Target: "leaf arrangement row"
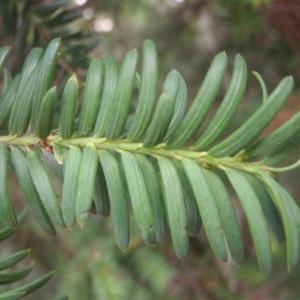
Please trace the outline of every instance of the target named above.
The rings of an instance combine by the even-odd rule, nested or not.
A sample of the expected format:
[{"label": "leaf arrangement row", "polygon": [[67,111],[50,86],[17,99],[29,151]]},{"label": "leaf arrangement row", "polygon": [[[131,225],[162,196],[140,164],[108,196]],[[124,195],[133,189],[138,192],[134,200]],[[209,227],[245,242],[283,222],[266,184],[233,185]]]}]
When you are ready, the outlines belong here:
[{"label": "leaf arrangement row", "polygon": [[[270,123],[285,104],[293,87],[293,78],[285,77],[269,95],[260,74],[255,73],[263,91],[263,102],[251,116],[238,128],[231,133],[226,132],[245,93],[247,78],[247,68],[245,60],[239,55],[235,56],[231,81],[224,96],[212,117],[207,117],[221,89],[228,61],[226,54],[222,52],[214,58],[190,107],[187,104],[187,89],[185,81],[178,71],[174,70],[167,74],[159,96],[159,77],[156,47],[147,39],[143,44],[141,76],[137,70],[138,54],[136,50],[129,51],[119,67],[111,56],[93,59],[88,69],[82,99],[79,94],[76,76],[69,77],[59,97],[56,87],[52,87],[58,55],[60,40],[55,38],[45,50],[35,48],[29,53],[20,73],[3,85],[3,94],[0,104],[0,126],[4,134],[0,138],[0,209],[1,221],[8,226],[16,226],[16,219],[7,184],[8,166],[12,166],[30,209],[36,220],[47,233],[55,234],[56,226],[72,228],[76,222],[83,227],[91,209],[103,216],[111,215],[113,227],[118,245],[125,250],[129,244],[129,215],[131,206],[135,221],[145,242],[149,244],[164,240],[170,235],[176,255],[183,259],[188,253],[189,236],[198,235],[202,224],[213,253],[222,261],[226,261],[230,255],[238,264],[244,259],[244,248],[240,227],[227,185],[228,180],[239,199],[249,225],[260,268],[267,273],[272,266],[271,235],[272,230],[280,241],[286,240],[288,270],[297,263],[299,252],[300,212],[299,207],[289,194],[273,177],[273,173],[297,167],[299,163],[283,168],[275,168],[271,164],[283,160],[293,150],[299,148],[300,112],[296,113],[292,118],[263,139],[259,137],[264,128]],[[55,174],[62,184],[62,193],[58,196],[49,179],[49,173]],[[0,50],[1,65],[10,50],[6,46]],[[59,114],[58,122],[53,122],[53,117]],[[60,97],[59,110],[54,109]]]},{"label": "leaf arrangement row", "polygon": [[[0,285],[5,287],[17,282],[25,278],[29,275],[33,268],[33,266],[28,267],[17,270],[10,270],[17,267],[16,266],[30,255],[31,250],[29,249],[19,251],[7,256],[0,259]],[[54,272],[50,272],[20,287],[14,288],[10,290],[4,292],[0,291],[0,300],[15,300],[20,299],[34,292],[48,282]],[[14,230],[10,227],[5,226],[0,228],[0,242],[2,242],[16,232],[16,227]],[[17,216],[18,223],[21,224],[24,222],[27,212],[28,211],[24,210]]]}]

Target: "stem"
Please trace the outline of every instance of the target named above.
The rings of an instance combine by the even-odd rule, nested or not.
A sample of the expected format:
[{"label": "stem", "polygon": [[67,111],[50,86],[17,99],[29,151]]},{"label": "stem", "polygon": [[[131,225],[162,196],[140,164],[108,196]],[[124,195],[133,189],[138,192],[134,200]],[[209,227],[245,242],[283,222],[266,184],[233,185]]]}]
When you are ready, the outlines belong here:
[{"label": "stem", "polygon": [[[150,147],[144,147],[142,143],[133,143],[125,139],[121,140],[110,140],[105,138],[91,137],[75,137],[68,140],[62,139],[62,137],[58,135],[51,135],[46,139],[47,145],[54,146],[54,145],[67,148],[71,146],[76,146],[81,148],[89,146],[99,150],[108,150],[118,152],[126,151],[154,157],[163,156],[173,159],[180,160],[187,158],[195,160],[206,168],[213,167],[220,169],[229,168],[234,168],[252,173],[257,174],[263,171],[269,171],[270,169],[261,163],[241,161],[238,156],[232,157],[215,157],[206,152],[200,152],[184,148],[175,149],[169,148],[165,143]],[[45,141],[33,135],[19,137],[15,136],[4,136],[0,137],[0,142],[10,146],[27,147],[36,147],[41,148],[45,147]]]}]

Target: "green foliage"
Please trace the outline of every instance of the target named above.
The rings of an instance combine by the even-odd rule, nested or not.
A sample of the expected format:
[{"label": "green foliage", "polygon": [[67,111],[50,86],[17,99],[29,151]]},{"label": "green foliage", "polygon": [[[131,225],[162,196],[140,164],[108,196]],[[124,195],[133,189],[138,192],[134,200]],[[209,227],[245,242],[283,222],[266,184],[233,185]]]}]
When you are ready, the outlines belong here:
[{"label": "green foliage", "polygon": [[[33,268],[32,266],[24,268],[17,268],[20,270],[16,270],[17,265],[30,255],[31,250],[29,249],[16,252],[8,256],[0,258],[0,285],[4,287],[0,292],[0,299],[7,300],[15,300],[20,299],[24,297],[29,294],[33,293],[47,283],[54,273],[52,272],[44,275],[24,285],[19,287],[15,287],[11,288],[12,284],[19,281],[23,279],[31,272]],[[16,232],[19,226],[24,222],[26,215],[26,209],[17,217],[17,224],[15,228],[3,226],[0,230],[0,242],[2,242]]]},{"label": "green foliage", "polygon": [[269,4],[274,0],[250,0],[249,2],[253,4],[255,6],[260,6],[268,4]]},{"label": "green foliage", "polygon": [[32,48],[36,46],[45,46],[52,38],[61,37],[64,42],[62,50],[64,53],[65,62],[72,62],[72,67],[82,68],[86,68],[88,64],[88,54],[99,42],[99,37],[90,30],[90,21],[83,18],[83,11],[88,5],[80,7],[76,5],[72,0],[25,0],[21,1],[15,0],[9,1],[0,1],[0,38],[16,45],[16,54],[12,63],[16,67],[22,60],[26,52],[24,51]]},{"label": "green foliage", "polygon": [[[58,260],[60,266],[57,268],[57,275],[60,279],[58,285],[58,291],[55,299],[59,299],[63,295],[68,295],[70,299],[74,300],[89,299],[101,299],[105,300],[118,299],[134,299],[138,300],[145,299],[180,299],[180,297],[172,296],[168,289],[176,275],[176,268],[171,261],[154,248],[147,247],[141,244],[137,236],[133,236],[134,242],[132,247],[125,252],[119,250],[103,221],[97,220],[93,220],[90,225],[86,230],[86,234],[83,238],[81,232],[73,232],[71,237],[65,242],[65,246],[69,248],[73,252],[72,259],[69,255],[60,259],[64,261]],[[101,241],[95,237],[101,233]],[[86,246],[82,247],[83,240]]]},{"label": "green foliage", "polygon": [[[239,199],[247,220],[261,270],[268,274],[272,265],[272,253],[270,243],[270,228],[281,230],[286,241],[288,270],[296,264],[299,252],[300,209],[290,195],[273,178],[275,173],[297,167],[299,163],[279,169],[263,162],[278,156],[282,159],[299,146],[299,124],[297,115],[263,139],[259,139],[260,134],[271,122],[285,104],[293,87],[293,78],[285,77],[266,98],[257,110],[238,128],[229,134],[227,130],[244,95],[247,78],[247,66],[240,54],[235,57],[232,78],[224,98],[212,118],[207,117],[220,92],[227,66],[227,56],[224,51],[215,57],[190,107],[186,106],[187,96],[186,84],[178,71],[174,70],[167,74],[160,95],[158,89],[158,68],[156,48],[151,41],[146,41],[143,48],[143,60],[141,82],[135,85],[138,55],[136,50],[129,51],[119,69],[111,57],[93,59],[89,68],[80,108],[77,113],[78,87],[74,76],[69,79],[63,91],[59,123],[50,125],[54,113],[53,106],[57,97],[56,91],[52,86],[59,48],[59,39],[54,39],[43,52],[40,48],[32,50],[25,62],[20,75],[16,75],[4,94],[0,103],[0,112],[4,109],[2,132],[6,132],[0,139],[2,146],[1,171],[4,175],[0,186],[6,209],[11,210],[6,221],[12,223],[14,213],[9,199],[5,182],[8,160],[11,162],[30,209],[38,222],[47,233],[55,234],[57,226],[72,228],[76,223],[83,227],[90,212],[94,211],[105,217],[111,214],[113,227],[118,245],[125,250],[130,245],[130,208],[143,240],[148,244],[166,240],[169,231],[175,254],[183,260],[189,251],[189,236],[197,235],[202,224],[212,251],[220,260],[225,261],[231,256],[238,264],[243,260],[244,248],[235,210],[231,202],[225,183],[230,182]],[[61,202],[49,179],[48,168],[59,175],[63,189]],[[139,93],[137,105],[133,106],[133,98]],[[287,143],[291,140],[297,140],[292,146]],[[260,85],[264,86],[263,80],[259,77]],[[51,155],[51,162],[45,158]],[[207,122],[206,129],[201,125]]]}]

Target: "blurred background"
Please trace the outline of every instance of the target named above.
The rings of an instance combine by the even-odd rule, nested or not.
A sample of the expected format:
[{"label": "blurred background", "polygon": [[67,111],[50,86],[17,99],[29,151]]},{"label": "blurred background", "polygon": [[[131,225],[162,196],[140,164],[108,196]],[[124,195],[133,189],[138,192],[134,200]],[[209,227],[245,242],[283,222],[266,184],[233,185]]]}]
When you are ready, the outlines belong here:
[{"label": "blurred background", "polygon": [[[0,0],[0,45],[13,45],[13,52],[8,61],[8,67],[13,73],[19,69],[28,50],[35,46],[44,46],[54,37],[61,36],[63,40],[62,55],[56,81],[62,82],[72,73],[83,79],[90,58],[110,54],[120,61],[130,48],[141,48],[144,39],[149,38],[155,41],[159,53],[161,78],[172,68],[179,70],[186,80],[189,88],[189,100],[193,98],[214,55],[220,51],[226,50],[232,64],[235,54],[240,53],[247,59],[249,70],[249,77],[246,99],[241,106],[233,127],[237,127],[262,101],[260,86],[250,71],[255,70],[262,74],[270,91],[283,76],[294,75],[296,87],[285,108],[267,130],[273,129],[299,110],[300,74],[300,0],[231,0],[225,1],[203,0],[50,0],[41,1],[26,0]],[[61,299],[80,300],[158,299],[211,300],[227,299],[268,300],[300,300],[300,264],[288,275],[286,266],[284,246],[273,241],[274,259],[274,271],[267,277],[260,273],[254,256],[253,247],[243,215],[239,213],[246,246],[246,260],[242,266],[236,266],[233,262],[221,263],[212,255],[204,235],[191,239],[189,257],[181,263],[167,244],[152,248],[144,246],[135,232],[135,224],[131,224],[133,235],[129,251],[123,252],[117,248],[112,233],[111,222],[92,215],[84,230],[77,229],[72,232],[60,232],[56,238],[45,236],[29,217],[18,234],[0,247],[2,252],[31,246],[36,267],[34,275],[53,269],[57,272],[51,282],[28,299]],[[295,170],[279,178],[296,199],[300,194],[298,183],[299,171]],[[17,203],[24,201],[16,189],[14,195]],[[229,71],[225,79],[224,90],[230,79]],[[12,186],[15,179],[11,178]]]}]

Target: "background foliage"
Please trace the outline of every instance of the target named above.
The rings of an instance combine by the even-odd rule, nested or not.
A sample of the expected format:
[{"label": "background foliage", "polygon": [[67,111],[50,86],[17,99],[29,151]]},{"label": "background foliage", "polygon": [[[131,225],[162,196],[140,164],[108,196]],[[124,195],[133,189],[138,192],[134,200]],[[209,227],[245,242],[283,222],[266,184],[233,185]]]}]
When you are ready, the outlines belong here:
[{"label": "background foliage", "polygon": [[[44,46],[50,38],[61,34],[70,21],[71,29],[85,30],[84,37],[93,38],[90,45],[76,35],[69,39],[67,32],[64,44],[67,61],[60,61],[64,71],[57,80],[63,80],[66,74],[75,71],[82,77],[84,63],[81,58],[87,56],[94,57],[108,53],[120,59],[128,49],[141,45],[146,37],[153,39],[158,47],[162,75],[173,66],[182,72],[193,96],[204,75],[198,70],[205,70],[212,56],[224,48],[231,57],[239,51],[246,58],[249,67],[260,72],[267,81],[268,86],[274,87],[278,80],[289,73],[295,77],[296,88],[286,108],[267,130],[278,126],[300,107],[297,101],[299,90],[299,58],[300,7],[296,0],[262,1],[249,1],[153,0],[110,1],[66,2],[68,7],[58,8],[60,12],[50,11],[48,25],[43,15],[40,25],[38,5],[62,1],[9,1],[11,12],[0,8],[1,31],[0,44],[13,44],[18,52],[14,54],[9,66],[13,72],[21,63],[25,53],[34,45]],[[25,248],[30,246],[37,265],[43,272],[53,267],[57,270],[55,278],[42,290],[29,299],[52,299],[55,290],[55,300],[67,295],[72,299],[192,299],[299,299],[300,291],[298,283],[299,266],[288,276],[285,266],[283,249],[275,248],[276,260],[276,270],[266,278],[258,271],[246,227],[244,234],[247,250],[247,261],[240,269],[230,263],[222,264],[213,258],[203,237],[192,240],[190,255],[184,263],[178,261],[170,249],[162,247],[159,251],[143,247],[138,238],[129,251],[123,254],[116,247],[111,234],[112,229],[97,218],[93,219],[83,232],[77,230],[71,233],[60,233],[58,238],[48,239],[30,220],[8,243],[8,248]],[[247,90],[247,100],[240,109],[238,117],[242,120],[258,104],[260,91],[253,77]],[[299,171],[294,171],[281,179],[293,194],[299,197],[297,182]],[[70,16],[74,9],[81,11],[76,15],[76,27],[71,16],[62,26],[59,16]],[[16,189],[14,197],[18,203],[20,193]],[[233,126],[239,125],[238,119]],[[15,179],[11,177],[12,185]]]}]

